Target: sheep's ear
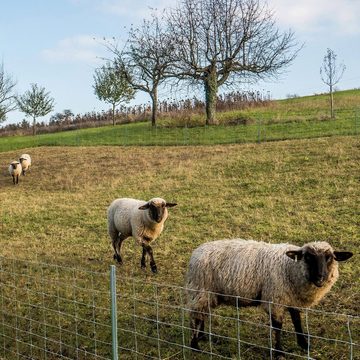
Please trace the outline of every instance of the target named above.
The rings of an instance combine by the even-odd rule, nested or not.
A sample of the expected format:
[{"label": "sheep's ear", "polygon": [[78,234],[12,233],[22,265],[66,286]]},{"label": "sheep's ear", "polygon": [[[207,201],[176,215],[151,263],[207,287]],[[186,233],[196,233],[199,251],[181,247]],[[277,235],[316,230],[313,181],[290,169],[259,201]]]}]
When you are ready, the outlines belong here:
[{"label": "sheep's ear", "polygon": [[334,251],[334,257],[336,261],[345,261],[352,257],[353,255],[353,253],[352,252],[342,251]]},{"label": "sheep's ear", "polygon": [[177,205],[177,203],[166,203],[166,207],[173,207]]},{"label": "sheep's ear", "polygon": [[145,210],[149,208],[151,206],[149,205],[151,204],[147,203],[143,205],[138,208],[138,209],[143,210]]},{"label": "sheep's ear", "polygon": [[296,261],[301,260],[303,255],[302,252],[302,250],[290,250],[292,251],[287,251],[286,254],[287,256]]}]

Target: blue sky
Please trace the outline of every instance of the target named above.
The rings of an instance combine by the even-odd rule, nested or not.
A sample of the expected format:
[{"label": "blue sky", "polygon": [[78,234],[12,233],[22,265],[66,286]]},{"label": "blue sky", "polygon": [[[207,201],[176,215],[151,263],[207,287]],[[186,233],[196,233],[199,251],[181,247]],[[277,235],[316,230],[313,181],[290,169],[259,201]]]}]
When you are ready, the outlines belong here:
[{"label": "blue sky", "polygon": [[[92,86],[94,70],[103,63],[102,57],[111,57],[102,44],[100,39],[115,37],[121,42],[125,40],[129,26],[138,24],[151,13],[151,8],[162,8],[175,5],[175,0],[14,0],[2,2],[0,16],[0,60],[4,65],[5,71],[17,80],[16,92],[20,95],[30,88],[30,83],[36,83],[46,88],[54,98],[56,103],[54,112],[39,120],[48,120],[51,115],[70,108],[75,114],[109,109],[107,104],[98,100],[94,94]],[[295,32],[296,38],[304,46],[297,58],[277,82],[259,83],[255,88],[265,92],[269,91],[273,98],[285,98],[288,94],[309,95],[328,91],[320,79],[319,70],[327,48],[331,48],[338,56],[338,61],[346,64],[346,72],[337,87],[341,89],[360,88],[360,22],[358,18],[360,11],[360,0],[268,0],[269,7],[273,9],[279,28],[285,30],[290,28]],[[20,121],[24,118],[24,114],[12,111],[3,125]],[[149,99],[140,92],[132,104],[146,103]]]}]

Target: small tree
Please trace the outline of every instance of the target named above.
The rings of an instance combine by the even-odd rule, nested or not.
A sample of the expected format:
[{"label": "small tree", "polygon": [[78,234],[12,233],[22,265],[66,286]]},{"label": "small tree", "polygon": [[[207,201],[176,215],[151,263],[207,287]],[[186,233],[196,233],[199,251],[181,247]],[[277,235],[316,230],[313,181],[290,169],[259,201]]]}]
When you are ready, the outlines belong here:
[{"label": "small tree", "polygon": [[167,71],[171,65],[170,56],[173,50],[172,40],[172,35],[165,26],[163,17],[159,17],[156,13],[153,13],[151,19],[142,21],[144,22],[137,28],[131,28],[129,32],[129,37],[124,50],[119,50],[116,45],[108,44],[106,45],[109,50],[117,56],[114,62],[114,66],[125,76],[127,80],[135,89],[146,93],[150,95],[152,106],[152,113],[151,120],[152,126],[156,125],[157,114],[158,110],[158,92],[159,88],[164,82],[167,77]]},{"label": "small tree", "polygon": [[33,121],[33,135],[37,134],[36,133],[36,118],[40,116],[45,116],[54,109],[54,99],[50,95],[50,93],[46,91],[44,87],[40,87],[36,84],[31,84],[31,89],[25,92],[23,95],[16,98],[19,109],[23,112],[28,116],[32,117]]},{"label": "small tree", "polygon": [[175,43],[172,53],[175,64],[173,68],[173,75],[179,79],[187,79],[192,84],[202,84],[204,88],[206,107],[206,124],[216,124],[216,102],[219,86],[232,85],[243,82],[255,81],[278,76],[295,58],[300,48],[295,41],[293,32],[289,30],[283,33],[276,27],[274,15],[267,7],[265,0],[179,0],[177,7],[168,11],[168,23],[169,29]]},{"label": "small tree", "polygon": [[15,96],[13,92],[17,82],[13,80],[11,76],[5,73],[4,66],[2,63],[0,66],[0,123],[6,120],[6,115],[7,113],[16,109],[16,101]]},{"label": "small tree", "polygon": [[93,86],[95,93],[99,99],[111,104],[112,106],[112,122],[115,126],[115,107],[122,103],[127,103],[134,98],[135,92],[133,88],[129,83],[124,73],[119,71],[108,63],[95,71],[94,80],[95,84]]},{"label": "small tree", "polygon": [[334,86],[339,82],[342,77],[346,67],[343,63],[337,65],[336,60],[337,56],[334,51],[328,48],[323,60],[323,64],[320,69],[320,73],[322,81],[329,86],[330,104],[331,118],[334,119],[334,109],[333,90]]}]

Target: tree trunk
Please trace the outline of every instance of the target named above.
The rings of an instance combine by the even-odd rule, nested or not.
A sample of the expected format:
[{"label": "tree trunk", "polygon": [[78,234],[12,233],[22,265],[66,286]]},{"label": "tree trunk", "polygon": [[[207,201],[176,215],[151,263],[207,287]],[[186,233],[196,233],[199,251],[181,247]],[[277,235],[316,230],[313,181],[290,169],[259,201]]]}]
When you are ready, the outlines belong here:
[{"label": "tree trunk", "polygon": [[330,103],[331,115],[331,119],[334,119],[334,108],[333,93],[332,85],[330,85]]},{"label": "tree trunk", "polygon": [[216,117],[215,119],[216,113],[217,91],[218,87],[216,70],[215,66],[210,66],[205,78],[204,82],[205,92],[206,116],[206,125],[211,125],[216,124]]},{"label": "tree trunk", "polygon": [[36,118],[34,115],[33,120],[33,136],[37,135],[36,134]]},{"label": "tree trunk", "polygon": [[153,127],[156,126],[156,122],[158,106],[158,96],[157,87],[155,87],[152,92],[151,96],[152,102],[152,113],[151,122]]},{"label": "tree trunk", "polygon": [[115,104],[112,104],[112,123],[114,127],[115,125]]}]

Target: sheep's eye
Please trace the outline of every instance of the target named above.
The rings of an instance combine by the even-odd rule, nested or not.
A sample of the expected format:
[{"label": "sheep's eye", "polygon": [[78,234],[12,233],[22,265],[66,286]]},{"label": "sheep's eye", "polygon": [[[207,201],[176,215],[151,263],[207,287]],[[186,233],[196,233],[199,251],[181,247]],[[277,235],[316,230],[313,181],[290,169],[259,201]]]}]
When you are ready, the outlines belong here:
[{"label": "sheep's eye", "polygon": [[304,256],[304,258],[306,262],[310,262],[312,257],[310,254],[306,253]]}]

